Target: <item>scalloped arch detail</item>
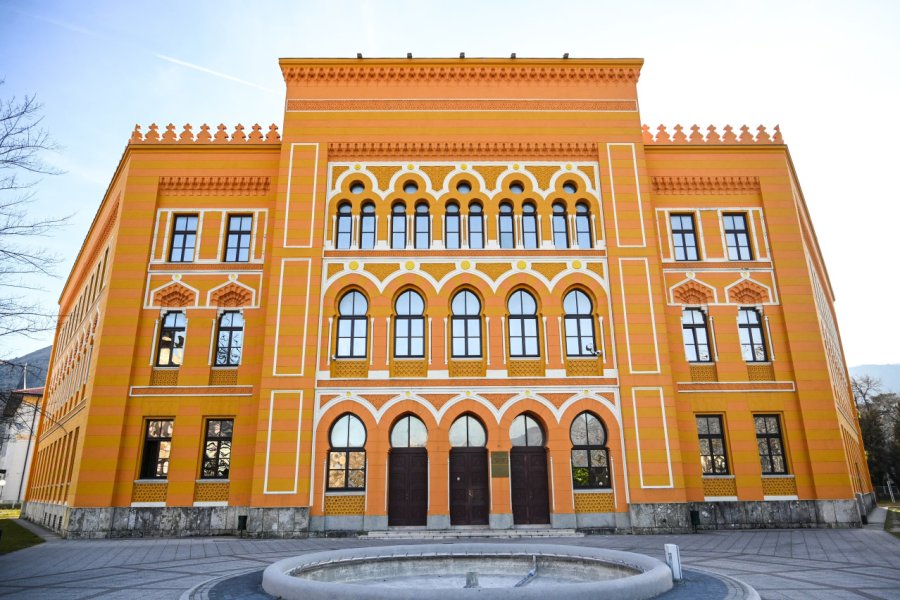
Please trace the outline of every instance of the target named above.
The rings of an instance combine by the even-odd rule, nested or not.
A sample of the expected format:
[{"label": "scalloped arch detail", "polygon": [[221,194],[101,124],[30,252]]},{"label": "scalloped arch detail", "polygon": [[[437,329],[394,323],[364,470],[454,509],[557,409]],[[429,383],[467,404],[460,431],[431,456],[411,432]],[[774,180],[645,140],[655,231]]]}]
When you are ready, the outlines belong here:
[{"label": "scalloped arch detail", "polygon": [[728,289],[728,297],[730,302],[741,304],[759,304],[766,303],[771,301],[769,290],[762,286],[751,280],[744,280],[734,285]]},{"label": "scalloped arch detail", "polygon": [[153,299],[153,303],[161,307],[184,307],[196,304],[197,297],[196,292],[177,282],[174,282],[155,292]]},{"label": "scalloped arch detail", "polygon": [[690,280],[683,283],[674,288],[672,292],[672,296],[675,302],[688,305],[707,304],[714,303],[714,297],[713,290],[706,285],[694,280]]}]

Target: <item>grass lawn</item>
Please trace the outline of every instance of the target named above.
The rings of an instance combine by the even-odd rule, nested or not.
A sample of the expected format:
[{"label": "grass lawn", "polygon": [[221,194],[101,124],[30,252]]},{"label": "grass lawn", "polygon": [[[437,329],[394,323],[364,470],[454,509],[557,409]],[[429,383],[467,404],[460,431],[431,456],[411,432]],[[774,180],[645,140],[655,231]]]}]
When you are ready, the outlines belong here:
[{"label": "grass lawn", "polygon": [[0,511],[0,532],[2,532],[2,538],[0,538],[0,554],[4,554],[32,546],[44,542],[42,538],[30,532],[13,521],[13,519],[18,518],[20,510],[4,510]]}]

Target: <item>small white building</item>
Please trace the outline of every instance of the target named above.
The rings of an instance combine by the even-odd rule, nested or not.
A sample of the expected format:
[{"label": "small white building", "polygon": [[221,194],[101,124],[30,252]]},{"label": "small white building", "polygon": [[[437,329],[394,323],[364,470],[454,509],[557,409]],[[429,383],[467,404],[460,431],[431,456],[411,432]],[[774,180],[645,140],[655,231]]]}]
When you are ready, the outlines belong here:
[{"label": "small white building", "polygon": [[37,417],[44,387],[15,390],[10,393],[10,398],[3,409],[3,417],[0,421],[0,504],[21,503],[26,492],[31,461],[34,450],[36,429],[39,421]]}]

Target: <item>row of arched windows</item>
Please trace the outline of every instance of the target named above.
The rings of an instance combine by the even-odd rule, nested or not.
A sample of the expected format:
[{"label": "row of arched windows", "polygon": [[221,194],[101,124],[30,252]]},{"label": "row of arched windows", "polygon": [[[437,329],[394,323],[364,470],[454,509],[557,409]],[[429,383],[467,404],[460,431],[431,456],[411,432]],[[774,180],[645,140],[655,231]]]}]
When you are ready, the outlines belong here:
[{"label": "row of arched windows", "polygon": [[[467,213],[463,216],[459,202],[449,201],[445,207],[443,247],[447,249],[483,249],[485,245],[485,215],[480,202],[470,202]],[[389,239],[391,249],[430,249],[433,241],[432,221],[428,203],[423,201],[416,203],[412,215],[412,232],[407,231],[409,221],[406,204],[400,200],[391,206]],[[536,204],[532,202],[523,202],[518,228],[515,222],[515,212],[511,202],[500,202],[497,217],[498,244],[501,249],[521,248],[536,249],[540,246],[541,237]],[[367,202],[360,205],[359,224],[354,233],[353,211],[350,202],[343,202],[338,205],[335,228],[335,248],[340,249],[351,249],[355,238],[359,249],[371,249],[375,248],[377,215],[374,202]],[[552,243],[557,249],[594,247],[589,203],[581,201],[575,204],[574,231],[570,231],[570,220],[565,203],[555,202],[552,206]]]},{"label": "row of arched windows", "polygon": [[[450,303],[450,351],[453,358],[480,358],[482,354],[482,304],[476,293],[464,288],[453,296]],[[507,303],[507,325],[509,356],[515,358],[540,357],[540,329],[537,311],[537,303],[533,295],[524,289],[518,289],[511,294]],[[423,358],[425,354],[425,303],[420,293],[408,288],[400,294],[395,303],[393,350],[395,358]],[[352,290],[342,296],[338,305],[336,358],[366,358],[368,345],[368,301],[360,291]],[[593,305],[587,293],[575,288],[566,294],[563,301],[566,357],[591,357],[597,355]]]},{"label": "row of arched windows", "polygon": [[[577,489],[601,489],[611,487],[611,481],[606,429],[601,419],[589,410],[576,415],[570,426],[571,460],[573,486]],[[365,447],[367,436],[365,426],[357,416],[347,413],[335,420],[331,427],[327,487],[331,490],[365,489],[366,453]],[[426,423],[414,415],[407,414],[400,417],[390,429],[391,448],[425,448],[428,439]],[[448,434],[450,447],[485,447],[488,439],[486,429],[479,419],[471,414],[463,414],[451,424]],[[510,444],[515,447],[544,447],[546,442],[546,434],[537,419],[529,413],[522,413],[514,419],[509,430]]]}]

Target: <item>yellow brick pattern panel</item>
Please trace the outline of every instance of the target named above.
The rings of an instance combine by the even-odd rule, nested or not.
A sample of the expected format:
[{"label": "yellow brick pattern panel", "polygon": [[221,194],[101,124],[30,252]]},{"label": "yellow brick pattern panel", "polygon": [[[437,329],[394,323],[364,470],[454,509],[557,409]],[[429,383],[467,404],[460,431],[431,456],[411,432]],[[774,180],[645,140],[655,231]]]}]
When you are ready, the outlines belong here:
[{"label": "yellow brick pattern panel", "polygon": [[774,369],[772,364],[754,364],[747,364],[748,376],[749,381],[774,381],[775,379]]},{"label": "yellow brick pattern panel", "polygon": [[704,477],[703,482],[704,496],[737,496],[736,482],[734,478],[710,478]]},{"label": "yellow brick pattern panel", "polygon": [[511,269],[511,263],[485,263],[483,264],[478,264],[476,268],[490,277],[491,279],[496,280],[502,275]]},{"label": "yellow brick pattern panel", "polygon": [[543,377],[545,373],[544,364],[543,360],[538,359],[534,360],[517,360],[513,359],[508,362],[508,376],[513,377]]},{"label": "yellow brick pattern panel", "polygon": [[531,166],[526,169],[534,175],[538,182],[539,187],[543,189],[547,189],[551,179],[556,172],[560,170],[559,167],[553,166]]},{"label": "yellow brick pattern panel", "polygon": [[395,173],[401,169],[397,166],[371,166],[367,168],[375,177],[378,183],[379,188],[383,190],[387,190],[391,179]]},{"label": "yellow brick pattern panel", "polygon": [[439,281],[446,275],[456,269],[456,265],[448,263],[427,263],[421,265],[421,270],[432,276],[435,280]]},{"label": "yellow brick pattern panel", "polygon": [[237,385],[237,369],[211,369],[209,377],[209,385],[213,386],[230,385]]},{"label": "yellow brick pattern panel", "polygon": [[368,375],[368,361],[364,360],[336,360],[331,363],[330,373],[332,378],[366,378]]},{"label": "yellow brick pattern panel", "polygon": [[797,495],[796,483],[794,477],[763,477],[762,482],[763,492],[764,496],[784,496]]},{"label": "yellow brick pattern panel", "polygon": [[199,482],[195,485],[194,494],[194,502],[224,502],[228,500],[230,487],[230,483],[226,481],[224,482]]},{"label": "yellow brick pattern panel", "polygon": [[484,377],[486,374],[486,366],[484,360],[450,360],[449,365],[449,373],[450,377]]},{"label": "yellow brick pattern panel", "polygon": [[176,386],[178,382],[179,369],[152,369],[149,386]]},{"label": "yellow brick pattern panel", "polygon": [[380,280],[383,280],[400,268],[398,264],[378,263],[373,264],[369,264],[365,266],[365,270],[371,273]]},{"label": "yellow brick pattern panel", "polygon": [[474,168],[484,178],[487,189],[493,189],[496,185],[497,179],[502,172],[506,170],[506,167],[502,166],[480,166]]},{"label": "yellow brick pattern panel", "polygon": [[548,280],[552,280],[559,273],[566,269],[566,265],[563,263],[537,263],[532,265],[533,270],[545,276]]},{"label": "yellow brick pattern panel", "polygon": [[603,372],[600,358],[577,359],[565,358],[566,375],[570,377],[601,376]]},{"label": "yellow brick pattern panel", "polygon": [[575,498],[574,507],[575,513],[599,513],[614,512],[615,509],[613,493],[576,493],[574,497]]},{"label": "yellow brick pattern panel", "polygon": [[335,516],[360,515],[364,513],[365,507],[365,495],[342,495],[340,496],[325,496],[324,511],[326,515]]},{"label": "yellow brick pattern panel", "polygon": [[390,373],[392,377],[405,378],[412,378],[427,377],[428,370],[426,362],[423,358],[422,360],[396,360],[391,362],[390,369]]},{"label": "yellow brick pattern panel", "polygon": [[427,175],[431,181],[433,189],[438,190],[443,188],[443,183],[446,176],[455,168],[450,166],[424,166],[420,168]]},{"label": "yellow brick pattern panel", "polygon": [[160,483],[135,483],[132,492],[132,502],[165,502],[167,497],[168,482]]},{"label": "yellow brick pattern panel", "polygon": [[717,382],[718,380],[717,369],[715,363],[709,363],[707,364],[691,364],[690,368],[691,382]]}]

